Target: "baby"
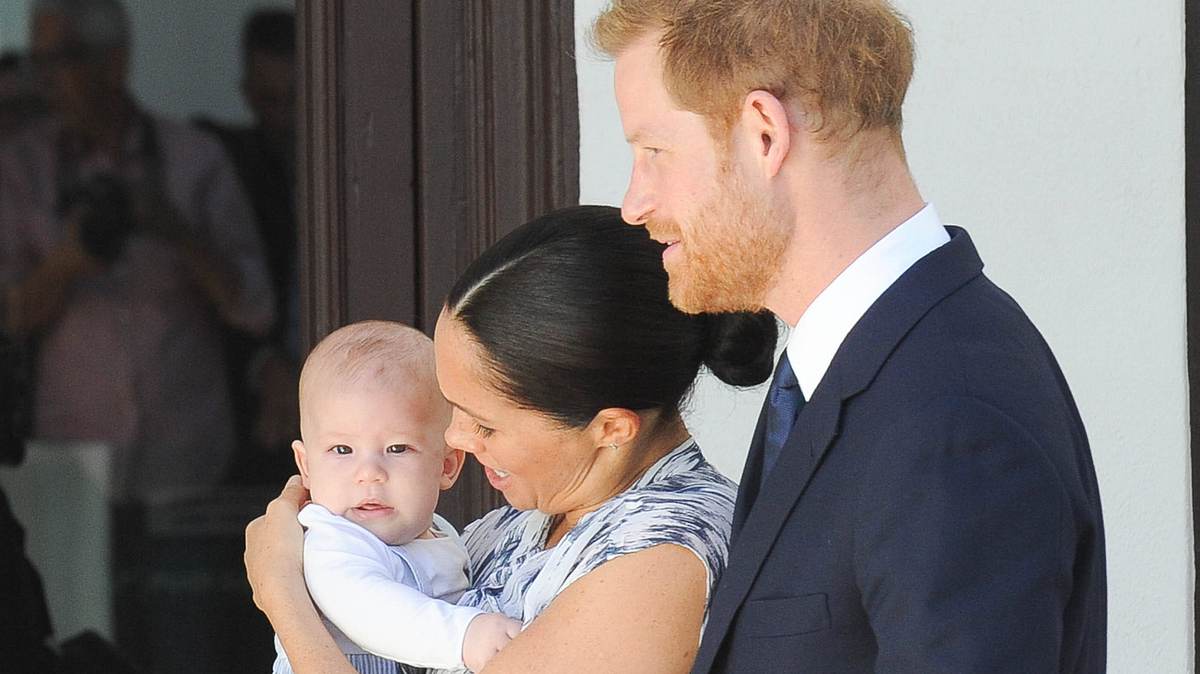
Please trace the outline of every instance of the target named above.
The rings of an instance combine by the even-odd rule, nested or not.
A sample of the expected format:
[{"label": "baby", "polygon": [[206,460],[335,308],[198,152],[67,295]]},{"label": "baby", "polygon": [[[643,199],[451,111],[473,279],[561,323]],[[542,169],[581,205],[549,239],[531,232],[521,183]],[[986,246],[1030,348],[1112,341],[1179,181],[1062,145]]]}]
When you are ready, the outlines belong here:
[{"label": "baby", "polygon": [[[478,670],[520,630],[519,621],[453,604],[468,586],[466,551],[452,526],[434,513],[440,491],[453,485],[465,460],[462,450],[449,450],[443,437],[451,415],[435,381],[432,341],[416,330],[389,321],[367,321],[343,327],[323,339],[308,356],[301,374],[299,392],[302,440],[293,442],[295,460],[313,501],[299,513],[305,527],[304,572],[309,592],[343,652],[359,672],[405,672],[392,660],[420,667]],[[291,673],[287,657],[276,638],[275,674]]]}]

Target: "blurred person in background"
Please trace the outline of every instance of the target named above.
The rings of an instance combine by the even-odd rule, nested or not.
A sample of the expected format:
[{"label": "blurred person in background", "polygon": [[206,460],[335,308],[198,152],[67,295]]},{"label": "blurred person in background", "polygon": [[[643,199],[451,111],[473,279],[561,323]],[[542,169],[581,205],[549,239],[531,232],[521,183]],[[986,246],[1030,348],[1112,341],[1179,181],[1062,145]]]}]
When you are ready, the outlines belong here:
[{"label": "blurred person in background", "polygon": [[[6,627],[0,631],[0,660],[6,671],[22,672],[51,671],[56,657],[48,644],[52,633],[49,612],[40,575],[26,554],[24,529],[12,511],[6,494],[0,487],[0,623]],[[18,361],[20,353],[6,336],[0,333],[0,466],[13,466],[21,464],[25,451],[23,436],[26,430],[23,376],[19,376],[23,367]]]},{"label": "blurred person in background", "polygon": [[251,210],[221,145],[194,128],[157,117],[141,107],[129,91],[130,23],[118,0],[33,0],[29,55],[50,114],[0,145],[0,324],[8,335],[27,344],[33,367],[32,436],[53,441],[102,441],[113,448],[112,483],[117,502],[138,502],[159,488],[216,484],[223,476],[234,447],[233,417],[221,340],[222,329],[228,325],[253,335],[266,335],[275,321],[275,305]]},{"label": "blurred person in background", "polygon": [[197,120],[199,126],[220,138],[253,205],[258,234],[263,242],[276,303],[276,319],[265,338],[233,327],[225,333],[239,446],[257,449],[239,454],[232,468],[231,480],[243,483],[277,483],[292,472],[288,447],[299,431],[297,392],[299,355],[297,232],[295,212],[295,132],[296,50],[294,13],[289,9],[270,8],[257,10],[248,16],[242,32],[242,95],[254,118],[251,126],[228,125],[206,118]]},{"label": "blurred person in background", "polygon": [[7,138],[44,113],[44,107],[35,92],[30,68],[26,57],[15,51],[10,50],[0,53],[0,142]]}]

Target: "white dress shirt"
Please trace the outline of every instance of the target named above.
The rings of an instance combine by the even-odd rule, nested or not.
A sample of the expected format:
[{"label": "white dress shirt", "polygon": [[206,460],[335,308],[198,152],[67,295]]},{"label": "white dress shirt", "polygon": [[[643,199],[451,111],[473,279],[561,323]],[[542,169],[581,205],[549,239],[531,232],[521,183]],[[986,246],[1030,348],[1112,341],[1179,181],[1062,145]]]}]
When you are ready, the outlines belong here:
[{"label": "white dress shirt", "polygon": [[[450,523],[434,514],[434,538],[416,539],[400,546],[387,545],[368,530],[315,504],[309,504],[299,512],[299,521],[307,528],[304,541],[304,573],[308,590],[343,653],[368,653],[419,667],[462,668],[462,648],[467,626],[483,610],[454,604],[469,586],[466,549]],[[276,637],[277,656],[275,672],[292,671]]]},{"label": "white dress shirt", "polygon": [[786,353],[806,400],[810,400],[846,336],[867,311],[892,284],[920,259],[951,240],[932,204],[926,204],[920,211],[894,229],[863,253],[835,278],[813,301],[792,329],[786,349]]}]

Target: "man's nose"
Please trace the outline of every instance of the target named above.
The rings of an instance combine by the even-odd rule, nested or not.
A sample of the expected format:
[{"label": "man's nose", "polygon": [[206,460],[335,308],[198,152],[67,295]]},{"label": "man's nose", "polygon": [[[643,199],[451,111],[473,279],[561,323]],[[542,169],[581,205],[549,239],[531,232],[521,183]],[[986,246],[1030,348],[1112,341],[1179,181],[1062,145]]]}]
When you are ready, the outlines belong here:
[{"label": "man's nose", "polygon": [[651,194],[648,182],[635,164],[621,207],[622,218],[630,225],[642,225],[646,223],[653,209]]}]

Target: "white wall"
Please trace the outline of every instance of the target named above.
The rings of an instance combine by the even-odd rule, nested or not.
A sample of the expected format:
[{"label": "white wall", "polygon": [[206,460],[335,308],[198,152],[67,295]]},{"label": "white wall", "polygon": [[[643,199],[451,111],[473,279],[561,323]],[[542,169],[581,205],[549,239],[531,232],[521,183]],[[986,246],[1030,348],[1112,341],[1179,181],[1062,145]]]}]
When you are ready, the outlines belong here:
[{"label": "white wall", "polygon": [[[1109,597],[1109,667],[1112,672],[1191,672],[1193,572],[1185,333],[1183,94],[1183,2],[1160,0],[1132,3],[1116,0],[957,0],[898,0],[915,27],[918,50],[917,72],[905,110],[909,159],[926,199],[937,204],[944,219],[968,227],[987,264],[986,272],[1020,302],[1050,342],[1073,389],[1092,442],[1107,526]],[[630,165],[612,95],[611,66],[589,53],[584,32],[604,0],[576,0],[581,136],[581,202],[619,204]],[[712,382],[701,384],[689,422],[715,465],[736,479],[765,389],[735,394]]]},{"label": "white wall", "polygon": [[[179,119],[186,119],[198,114],[238,122],[249,122],[249,113],[242,102],[239,87],[241,62],[240,41],[242,22],[251,11],[264,6],[293,6],[292,2],[284,0],[125,0],[133,28],[132,87],[139,100],[151,110]],[[28,44],[28,21],[32,0],[3,0],[0,4],[0,49],[26,49]]]}]

